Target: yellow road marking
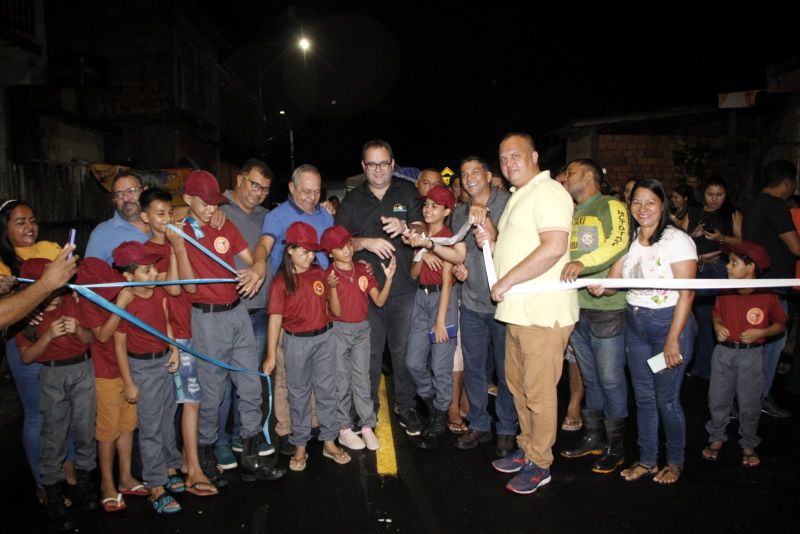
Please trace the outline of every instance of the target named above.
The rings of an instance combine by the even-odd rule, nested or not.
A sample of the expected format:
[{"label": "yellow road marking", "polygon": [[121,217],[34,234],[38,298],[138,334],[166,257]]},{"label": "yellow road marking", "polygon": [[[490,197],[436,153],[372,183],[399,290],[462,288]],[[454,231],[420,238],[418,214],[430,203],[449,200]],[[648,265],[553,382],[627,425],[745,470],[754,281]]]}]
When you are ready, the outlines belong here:
[{"label": "yellow road marking", "polygon": [[397,476],[398,472],[393,434],[390,420],[389,405],[386,392],[385,377],[381,375],[379,386],[379,392],[380,408],[378,416],[378,424],[376,428],[376,435],[380,442],[380,446],[376,453],[378,474],[382,476]]}]

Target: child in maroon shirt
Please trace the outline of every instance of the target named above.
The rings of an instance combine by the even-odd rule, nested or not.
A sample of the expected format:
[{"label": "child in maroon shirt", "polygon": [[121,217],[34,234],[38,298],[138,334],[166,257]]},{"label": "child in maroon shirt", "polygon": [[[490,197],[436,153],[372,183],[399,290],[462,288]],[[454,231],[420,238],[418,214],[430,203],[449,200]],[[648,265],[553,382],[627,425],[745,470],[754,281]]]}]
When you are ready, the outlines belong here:
[{"label": "child in maroon shirt", "polygon": [[[41,322],[16,335],[23,363],[39,362],[42,366],[39,376],[42,422],[41,430],[42,444],[40,459],[41,479],[48,498],[48,514],[54,527],[64,530],[73,528],[76,524],[65,509],[61,488],[64,477],[62,465],[67,449],[67,435],[71,431],[75,449],[77,490],[83,509],[92,510],[99,506],[89,473],[96,468],[95,429],[95,386],[88,346],[93,340],[92,332],[81,324],[83,316],[76,296],[64,288],[53,293],[45,305]],[[25,261],[20,268],[20,277],[39,279],[48,260],[36,258]]]}]

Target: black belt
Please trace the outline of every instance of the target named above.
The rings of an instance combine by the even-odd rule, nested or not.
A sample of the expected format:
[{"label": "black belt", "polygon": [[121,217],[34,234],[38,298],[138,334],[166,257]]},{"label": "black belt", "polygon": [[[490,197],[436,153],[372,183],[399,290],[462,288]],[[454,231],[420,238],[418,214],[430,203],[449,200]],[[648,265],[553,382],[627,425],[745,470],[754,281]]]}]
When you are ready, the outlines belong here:
[{"label": "black belt", "polygon": [[249,315],[253,315],[258,312],[264,310],[264,308],[250,308],[247,310]]},{"label": "black belt", "polygon": [[332,328],[333,324],[334,323],[330,322],[322,328],[316,330],[304,332],[293,333],[286,330],[286,334],[296,337],[313,337],[322,334]]},{"label": "black belt", "polygon": [[763,346],[763,343],[747,343],[739,342],[723,341],[719,343],[726,347],[737,349],[748,349],[757,348]]},{"label": "black belt", "polygon": [[195,303],[192,304],[193,307],[199,309],[204,313],[213,313],[220,312],[229,311],[237,307],[241,300],[237,298],[234,302],[227,304],[217,304]]},{"label": "black belt", "polygon": [[167,352],[167,348],[159,352],[137,353],[128,352],[128,356],[131,358],[141,360],[151,360],[158,359],[164,357]]},{"label": "black belt", "polygon": [[419,283],[418,288],[428,294],[432,292],[439,292],[441,289],[441,284],[433,285],[428,285],[420,284]]},{"label": "black belt", "polygon": [[67,359],[53,360],[42,362],[42,365],[53,367],[58,367],[72,365],[81,363],[90,359],[90,353],[84,353],[80,355],[72,358]]}]

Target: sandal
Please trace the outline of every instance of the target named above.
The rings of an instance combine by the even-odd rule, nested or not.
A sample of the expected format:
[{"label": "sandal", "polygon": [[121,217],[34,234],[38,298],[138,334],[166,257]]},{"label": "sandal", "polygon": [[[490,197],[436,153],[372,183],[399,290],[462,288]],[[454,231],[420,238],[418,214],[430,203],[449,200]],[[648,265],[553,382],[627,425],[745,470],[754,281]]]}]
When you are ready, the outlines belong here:
[{"label": "sandal", "polygon": [[298,459],[294,457],[294,456],[290,458],[289,464],[289,468],[291,471],[300,472],[305,470],[307,464],[308,454],[306,453],[302,458]]},{"label": "sandal", "polygon": [[565,431],[577,431],[581,429],[583,425],[583,422],[581,418],[573,418],[566,416],[563,421],[562,426],[561,424],[561,429]]},{"label": "sandal", "polygon": [[[722,446],[722,442],[713,442],[702,450],[702,457],[706,460],[713,462],[718,461],[720,453]],[[717,447],[713,446],[718,443]]]},{"label": "sandal", "polygon": [[332,460],[338,464],[343,465],[348,463],[352,460],[349,454],[343,450],[337,447],[335,452],[329,452],[327,449],[323,448],[323,456]]},{"label": "sandal", "polygon": [[185,483],[183,479],[180,475],[175,474],[168,476],[167,482],[164,487],[168,491],[172,493],[181,493],[185,491]]},{"label": "sandal", "polygon": [[760,458],[754,449],[750,449],[750,452],[746,452],[746,449],[743,449],[741,462],[743,467],[752,468],[756,467],[760,465]]},{"label": "sandal", "polygon": [[122,493],[118,493],[116,497],[105,498],[101,500],[101,504],[106,512],[111,513],[121,511],[127,508],[127,506],[123,499]]},{"label": "sandal", "polygon": [[469,431],[469,426],[465,422],[461,421],[462,422],[448,421],[448,429],[451,433],[456,434],[463,434]]},{"label": "sandal", "polygon": [[658,466],[647,466],[638,462],[636,462],[628,468],[621,471],[620,476],[627,481],[635,481],[640,479],[645,476],[654,476],[658,471]]},{"label": "sandal", "polygon": [[166,493],[162,493],[159,497],[149,500],[155,512],[159,514],[172,514],[180,512],[182,508],[178,502],[170,495]]},{"label": "sandal", "polygon": [[678,481],[683,470],[683,464],[668,464],[654,477],[654,481],[660,484],[666,485],[673,484]]},{"label": "sandal", "polygon": [[199,481],[185,486],[186,492],[190,493],[196,496],[204,497],[218,495],[218,488],[209,482]]},{"label": "sandal", "polygon": [[146,496],[150,495],[150,493],[143,484],[138,484],[133,487],[128,489],[117,489],[121,494],[125,496]]}]

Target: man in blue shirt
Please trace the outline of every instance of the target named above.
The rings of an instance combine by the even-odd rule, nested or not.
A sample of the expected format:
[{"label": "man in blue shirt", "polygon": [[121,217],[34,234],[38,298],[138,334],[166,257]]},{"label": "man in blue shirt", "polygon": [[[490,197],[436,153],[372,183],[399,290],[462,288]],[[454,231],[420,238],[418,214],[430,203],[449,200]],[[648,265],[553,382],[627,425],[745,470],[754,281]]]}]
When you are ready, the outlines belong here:
[{"label": "man in blue shirt", "polygon": [[112,251],[120,244],[125,241],[136,241],[144,243],[150,239],[148,226],[140,218],[140,212],[139,197],[143,189],[140,178],[130,170],[123,170],[114,179],[111,189],[111,196],[115,211],[114,216],[110,219],[101,223],[92,231],[87,246],[85,256],[98,258],[112,265]]}]

